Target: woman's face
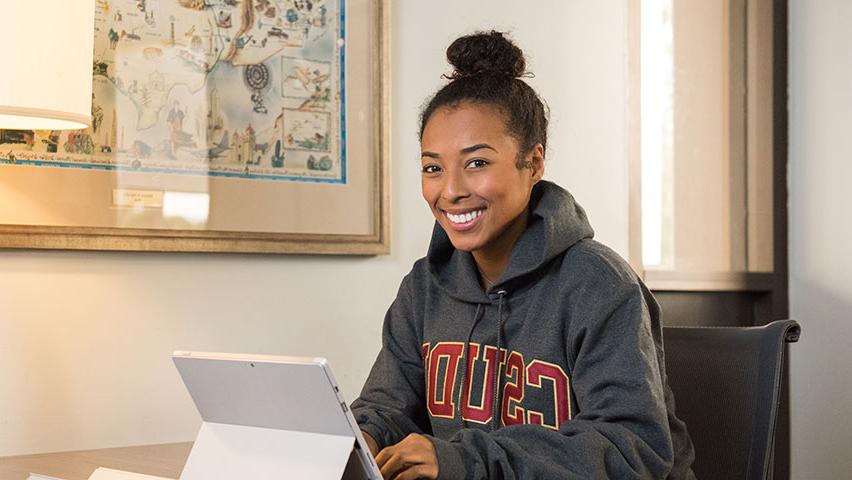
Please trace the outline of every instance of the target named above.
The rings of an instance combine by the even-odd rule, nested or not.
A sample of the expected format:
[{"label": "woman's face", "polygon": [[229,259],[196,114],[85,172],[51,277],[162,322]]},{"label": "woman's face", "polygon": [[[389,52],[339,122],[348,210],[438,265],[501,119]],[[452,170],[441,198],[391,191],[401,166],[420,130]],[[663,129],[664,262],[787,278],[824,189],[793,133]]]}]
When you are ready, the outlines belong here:
[{"label": "woman's face", "polygon": [[512,244],[526,227],[526,214],[532,187],[541,178],[543,170],[543,149],[539,144],[527,154],[522,161],[529,162],[530,168],[517,168],[518,142],[506,131],[504,114],[495,106],[467,103],[452,107],[441,107],[433,113],[426,124],[421,140],[422,192],[436,219],[447,233],[455,248],[468,252],[487,251],[504,243],[509,236]]}]

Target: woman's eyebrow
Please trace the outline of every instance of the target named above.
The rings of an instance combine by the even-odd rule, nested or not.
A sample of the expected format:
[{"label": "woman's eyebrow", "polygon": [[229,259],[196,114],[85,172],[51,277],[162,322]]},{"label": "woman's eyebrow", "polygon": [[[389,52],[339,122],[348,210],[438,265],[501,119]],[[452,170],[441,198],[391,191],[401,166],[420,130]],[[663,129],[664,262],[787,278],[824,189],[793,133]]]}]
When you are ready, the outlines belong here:
[{"label": "woman's eyebrow", "polygon": [[459,151],[463,154],[468,154],[481,149],[489,149],[495,152],[495,153],[499,153],[496,149],[489,145],[484,143],[479,143],[481,144],[477,144],[464,148]]},{"label": "woman's eyebrow", "polygon": [[[460,152],[462,154],[468,154],[481,149],[490,149],[496,153],[500,153],[496,149],[489,145],[484,143],[477,144],[461,149]],[[423,151],[421,154],[421,158],[425,157],[430,158],[440,158],[440,155],[438,153],[427,151]]]}]

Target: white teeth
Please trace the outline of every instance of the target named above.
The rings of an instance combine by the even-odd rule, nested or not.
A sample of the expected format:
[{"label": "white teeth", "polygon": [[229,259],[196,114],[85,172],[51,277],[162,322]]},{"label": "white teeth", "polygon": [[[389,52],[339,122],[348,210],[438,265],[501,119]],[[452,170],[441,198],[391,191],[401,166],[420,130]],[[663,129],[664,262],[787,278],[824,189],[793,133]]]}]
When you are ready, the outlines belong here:
[{"label": "white teeth", "polygon": [[458,215],[452,214],[445,212],[445,214],[450,221],[457,224],[467,223],[480,216],[483,212],[483,210],[477,210],[469,213]]}]

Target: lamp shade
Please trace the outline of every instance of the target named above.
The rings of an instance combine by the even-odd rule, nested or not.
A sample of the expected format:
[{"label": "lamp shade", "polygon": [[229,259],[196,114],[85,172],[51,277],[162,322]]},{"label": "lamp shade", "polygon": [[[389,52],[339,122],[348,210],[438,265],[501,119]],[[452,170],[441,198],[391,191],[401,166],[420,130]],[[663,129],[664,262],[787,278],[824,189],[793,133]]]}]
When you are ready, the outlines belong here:
[{"label": "lamp shade", "polygon": [[94,23],[95,8],[93,0],[1,0],[0,13],[3,17],[3,25],[0,29],[0,44],[3,50],[0,66],[0,129],[77,129],[89,126],[91,119]]}]

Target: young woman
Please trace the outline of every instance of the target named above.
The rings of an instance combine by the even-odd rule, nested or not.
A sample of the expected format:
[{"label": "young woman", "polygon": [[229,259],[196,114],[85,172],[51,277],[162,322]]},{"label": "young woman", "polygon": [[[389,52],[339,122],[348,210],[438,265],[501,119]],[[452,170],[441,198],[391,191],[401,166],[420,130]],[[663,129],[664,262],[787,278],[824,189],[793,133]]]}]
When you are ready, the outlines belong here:
[{"label": "young woman", "polygon": [[455,70],[449,83],[433,96],[421,116],[422,194],[437,219],[429,250],[404,279],[384,322],[382,348],[362,392],[351,407],[386,479],[461,478],[694,478],[690,468],[694,454],[684,424],[674,416],[672,395],[665,382],[658,304],[620,256],[595,241],[584,211],[566,190],[542,179],[546,147],[547,112],[538,96],[522,79],[526,67],[522,52],[501,34],[493,31],[458,38],[446,53]]}]

